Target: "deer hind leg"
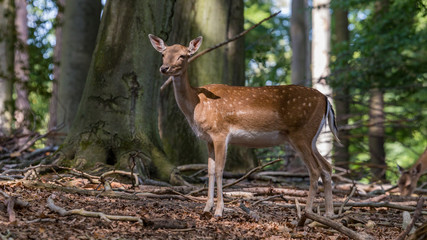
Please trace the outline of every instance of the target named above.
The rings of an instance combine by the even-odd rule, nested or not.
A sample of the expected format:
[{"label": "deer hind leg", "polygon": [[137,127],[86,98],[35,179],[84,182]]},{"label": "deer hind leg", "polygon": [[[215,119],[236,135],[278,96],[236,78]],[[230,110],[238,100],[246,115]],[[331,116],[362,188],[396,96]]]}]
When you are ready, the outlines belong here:
[{"label": "deer hind leg", "polygon": [[208,199],[206,205],[204,209],[204,212],[209,212],[212,208],[214,204],[214,194],[215,174],[215,160],[214,148],[213,143],[208,143],[208,156],[209,154],[208,161],[208,175],[209,179],[208,186]]},{"label": "deer hind leg", "polygon": [[216,208],[214,216],[217,217],[221,217],[223,212],[224,207],[223,196],[222,186],[223,176],[223,172],[225,164],[226,158],[227,144],[226,139],[214,141],[215,159],[215,173],[217,188],[217,201]]},{"label": "deer hind leg", "polygon": [[331,174],[332,176],[332,169],[331,165],[327,162],[327,160],[323,158],[323,156],[319,153],[317,149],[313,149],[316,157],[321,164],[320,164],[322,168],[321,175],[322,181],[324,186],[325,204],[325,215],[328,217],[332,217],[334,214],[333,206],[332,185]]},{"label": "deer hind leg", "polygon": [[[318,187],[317,183],[319,178],[321,174],[321,169],[311,147],[311,143],[307,143],[306,141],[300,141],[296,140],[298,141],[293,141],[292,145],[293,145],[296,151],[297,151],[304,162],[309,172],[310,179],[310,183],[308,196],[305,211],[312,212],[314,198],[317,192],[317,187]],[[304,139],[300,137],[295,138],[296,139]]]}]

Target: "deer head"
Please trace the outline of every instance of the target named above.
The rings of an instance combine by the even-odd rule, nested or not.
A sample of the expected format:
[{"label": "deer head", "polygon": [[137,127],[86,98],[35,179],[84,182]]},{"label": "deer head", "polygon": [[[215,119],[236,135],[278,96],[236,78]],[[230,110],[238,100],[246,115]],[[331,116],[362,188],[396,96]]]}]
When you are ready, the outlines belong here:
[{"label": "deer head", "polygon": [[151,34],[149,34],[149,38],[152,45],[158,52],[162,53],[163,60],[163,64],[160,68],[160,72],[165,75],[172,76],[182,75],[187,69],[188,59],[200,48],[203,38],[200,36],[190,41],[189,46],[187,47],[177,44],[171,46],[167,46],[162,39]]}]

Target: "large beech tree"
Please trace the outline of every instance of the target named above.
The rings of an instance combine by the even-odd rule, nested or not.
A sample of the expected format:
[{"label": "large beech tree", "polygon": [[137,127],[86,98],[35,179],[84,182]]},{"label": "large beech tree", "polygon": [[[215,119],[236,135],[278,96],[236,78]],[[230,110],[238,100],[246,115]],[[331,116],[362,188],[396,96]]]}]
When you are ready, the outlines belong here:
[{"label": "large beech tree", "polygon": [[99,163],[114,165],[118,168],[126,168],[134,163],[142,177],[147,176],[149,169],[159,170],[156,175],[163,179],[167,179],[174,166],[166,161],[166,156],[162,150],[157,128],[156,108],[160,83],[158,69],[160,60],[158,55],[152,48],[147,37],[149,33],[167,31],[171,23],[174,1],[142,1],[131,0],[127,1],[107,1],[103,14],[97,38],[97,43],[92,60],[84,90],[76,117],[61,151],[64,163],[78,167],[88,169]]}]

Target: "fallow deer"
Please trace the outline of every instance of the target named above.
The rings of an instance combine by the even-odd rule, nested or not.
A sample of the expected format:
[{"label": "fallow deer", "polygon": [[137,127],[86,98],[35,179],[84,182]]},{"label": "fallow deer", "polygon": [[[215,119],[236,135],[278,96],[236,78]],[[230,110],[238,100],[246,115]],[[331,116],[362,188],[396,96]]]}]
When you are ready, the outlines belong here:
[{"label": "fallow deer", "polygon": [[400,173],[401,175],[398,181],[398,185],[400,192],[402,196],[410,196],[413,192],[415,189],[417,185],[417,183],[421,175],[426,171],[427,171],[427,147],[424,152],[413,166],[407,170],[404,169],[398,165],[397,165]]},{"label": "fallow deer", "polygon": [[216,178],[217,190],[217,203],[214,217],[221,217],[224,209],[222,185],[224,165],[226,160],[227,145],[231,144],[252,147],[270,147],[289,142],[302,158],[309,171],[310,177],[310,185],[306,207],[306,211],[312,212],[313,201],[317,190],[317,182],[320,176],[324,184],[324,190],[327,216],[333,216],[331,176],[332,166],[320,154],[316,147],[316,139],[328,120],[331,131],[338,142],[337,129],[334,111],[326,96],[314,89],[296,85],[280,86],[252,87],[231,86],[220,84],[213,84],[200,87],[192,87],[189,82],[187,70],[189,58],[198,50],[202,42],[202,37],[198,37],[191,41],[188,47],[176,44],[168,47],[161,38],[149,34],[150,42],[157,51],[162,53],[163,61],[160,71],[163,75],[171,76],[173,80],[173,86],[176,102],[196,135],[207,142],[208,152],[208,174],[209,178],[208,191],[208,199],[203,212],[209,212],[214,204],[214,182]]}]

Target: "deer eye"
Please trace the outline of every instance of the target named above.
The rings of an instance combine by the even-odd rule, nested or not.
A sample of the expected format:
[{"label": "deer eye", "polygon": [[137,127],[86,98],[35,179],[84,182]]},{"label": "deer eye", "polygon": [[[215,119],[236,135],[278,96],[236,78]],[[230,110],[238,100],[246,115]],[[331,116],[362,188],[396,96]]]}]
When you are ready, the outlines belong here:
[{"label": "deer eye", "polygon": [[162,58],[164,58],[164,54],[162,54]]}]

